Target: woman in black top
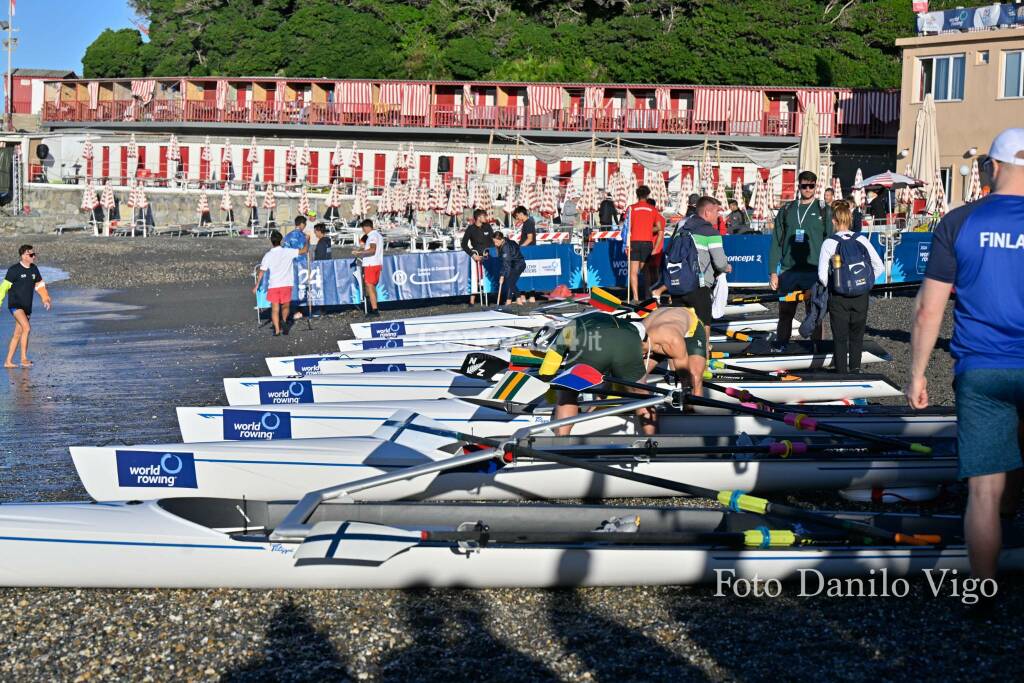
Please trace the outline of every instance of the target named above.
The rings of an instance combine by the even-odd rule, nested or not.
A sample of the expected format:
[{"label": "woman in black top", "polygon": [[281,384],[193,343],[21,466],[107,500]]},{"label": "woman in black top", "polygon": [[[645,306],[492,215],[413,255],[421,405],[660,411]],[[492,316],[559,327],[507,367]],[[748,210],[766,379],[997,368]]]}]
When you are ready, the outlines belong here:
[{"label": "woman in black top", "polygon": [[15,328],[10,342],[4,368],[17,368],[13,361],[14,353],[20,346],[21,358],[21,367],[31,367],[32,363],[27,356],[28,341],[31,328],[30,323],[34,293],[38,291],[46,309],[50,310],[51,300],[39,270],[35,263],[36,254],[32,245],[22,245],[19,249],[20,261],[9,268],[0,287],[0,301],[5,294],[8,298],[7,306],[15,321]]}]

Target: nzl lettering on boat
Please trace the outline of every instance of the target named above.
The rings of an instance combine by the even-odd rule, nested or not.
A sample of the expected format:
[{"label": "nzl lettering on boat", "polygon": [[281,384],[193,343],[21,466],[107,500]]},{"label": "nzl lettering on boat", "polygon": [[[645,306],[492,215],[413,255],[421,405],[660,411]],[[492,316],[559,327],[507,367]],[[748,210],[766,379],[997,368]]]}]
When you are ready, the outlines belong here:
[{"label": "nzl lettering on boat", "polygon": [[117,450],[115,454],[117,464],[118,482],[120,487],[198,488],[195,467],[194,457],[192,453],[151,451]]},{"label": "nzl lettering on boat", "polygon": [[1015,234],[1010,232],[979,232],[980,248],[1024,249],[1024,233]]},{"label": "nzl lettering on boat", "polygon": [[307,380],[286,380],[282,381],[259,381],[260,404],[297,404],[313,402],[312,383]]},{"label": "nzl lettering on boat", "polygon": [[290,420],[291,416],[287,413],[229,409],[225,408],[222,412],[223,436],[224,440],[261,440],[290,439],[292,435]]}]

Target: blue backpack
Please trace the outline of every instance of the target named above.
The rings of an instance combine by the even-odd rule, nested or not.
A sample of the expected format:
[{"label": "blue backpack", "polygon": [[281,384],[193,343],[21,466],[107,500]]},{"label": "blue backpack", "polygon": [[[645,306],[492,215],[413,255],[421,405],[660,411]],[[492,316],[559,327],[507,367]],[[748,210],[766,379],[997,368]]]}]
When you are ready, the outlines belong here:
[{"label": "blue backpack", "polygon": [[868,293],[872,287],[875,279],[869,254],[866,247],[855,237],[846,239],[831,236],[837,243],[835,255],[840,258],[840,266],[836,268],[834,260],[828,264],[831,272],[830,283],[830,290],[836,294],[849,297],[858,296]]},{"label": "blue backpack", "polygon": [[679,296],[689,294],[696,291],[701,286],[702,276],[698,258],[698,252],[691,233],[684,226],[684,222],[679,222],[664,253],[662,272],[662,281],[666,286],[669,294]]}]

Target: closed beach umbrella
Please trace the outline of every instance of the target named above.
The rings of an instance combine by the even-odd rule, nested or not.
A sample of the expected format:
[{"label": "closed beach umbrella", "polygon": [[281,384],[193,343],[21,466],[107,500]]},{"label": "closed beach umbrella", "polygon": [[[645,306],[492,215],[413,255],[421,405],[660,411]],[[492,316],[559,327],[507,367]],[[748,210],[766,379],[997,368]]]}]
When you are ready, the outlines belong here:
[{"label": "closed beach umbrella", "polygon": [[799,158],[798,171],[811,171],[817,174],[820,169],[820,131],[816,104],[812,101],[808,103],[804,113],[799,148]]},{"label": "closed beach umbrella", "polygon": [[369,214],[370,207],[367,187],[365,183],[361,183],[356,190],[352,210],[352,214],[361,218]]},{"label": "closed beach umbrella", "polygon": [[664,211],[668,203],[668,191],[662,172],[656,172],[655,176],[651,183],[650,187],[654,201],[659,210]]},{"label": "closed beach umbrella", "polygon": [[204,190],[200,192],[197,204],[197,212],[200,216],[200,226],[212,222],[207,192]]},{"label": "closed beach umbrella", "polygon": [[310,211],[310,204],[306,188],[304,185],[301,189],[298,205],[298,214],[302,216],[307,216]]},{"label": "closed beach umbrella", "polygon": [[109,213],[116,205],[116,200],[112,189],[109,184],[105,184],[102,189],[99,202],[102,207]]},{"label": "closed beach umbrella", "polygon": [[938,169],[936,169],[933,180],[928,189],[927,208],[927,213],[940,216],[945,215],[948,211],[948,204],[940,173]]},{"label": "closed beach umbrella", "polygon": [[351,158],[349,162],[349,166],[353,169],[360,168],[359,155],[357,149],[356,141],[352,143],[352,154]]},{"label": "closed beach umbrella", "polygon": [[446,200],[442,180],[438,178],[431,188],[430,206],[433,211],[442,212],[446,209]]},{"label": "closed beach umbrella", "polygon": [[344,160],[342,151],[340,141],[336,141],[336,143],[333,152],[332,150],[331,165],[334,167],[340,167],[344,165]]},{"label": "closed beach umbrella", "polygon": [[224,142],[223,161],[230,166],[233,161],[233,157],[232,148],[230,140],[226,138]]},{"label": "closed beach umbrella", "polygon": [[746,209],[743,195],[742,185],[737,178],[734,183],[733,190],[733,199],[738,203],[738,207],[741,211]]},{"label": "closed beach umbrella", "polygon": [[99,200],[96,194],[95,189],[90,179],[87,183],[83,193],[82,203],[80,208],[84,211],[91,212],[99,205]]},{"label": "closed beach umbrella", "polygon": [[200,158],[204,161],[212,161],[212,156],[211,145],[209,136],[206,136],[203,143],[201,150]]},{"label": "closed beach umbrella", "polygon": [[976,158],[972,163],[968,188],[966,194],[965,201],[970,202],[976,201],[982,197],[982,187],[980,179],[979,166]]},{"label": "closed beach umbrella", "polygon": [[233,203],[230,192],[227,186],[225,185],[220,204],[221,209],[225,215],[225,221],[230,224],[234,222]]},{"label": "closed beach umbrella", "polygon": [[427,183],[421,181],[417,196],[417,210],[421,212],[429,212],[431,209],[431,194],[430,189]]},{"label": "closed beach umbrella", "polygon": [[911,151],[911,162],[907,170],[910,176],[921,179],[930,185],[937,176],[940,166],[940,154],[936,122],[936,110],[933,95],[927,94],[915,120],[915,131]]},{"label": "closed beach umbrella", "polygon": [[129,142],[127,150],[127,158],[138,158],[138,148],[135,134],[132,132]]},{"label": "closed beach umbrella", "polygon": [[863,182],[863,176],[862,171],[859,167],[856,172],[853,185],[851,191],[851,197],[856,207],[863,207],[866,199],[866,191],[860,187]]},{"label": "closed beach umbrella", "polygon": [[715,198],[719,203],[722,208],[727,207],[728,203],[727,194],[725,188],[725,183],[720,181],[717,186],[715,194]]},{"label": "closed beach umbrella", "polygon": [[274,194],[273,185],[268,183],[262,203],[263,208],[271,211],[276,208],[276,198]]},{"label": "closed beach umbrella", "polygon": [[832,187],[835,199],[838,200],[843,198],[842,189],[840,180],[838,176],[832,176]]},{"label": "closed beach umbrella", "polygon": [[474,146],[470,148],[469,154],[466,159],[466,174],[472,175],[477,173],[477,160]]},{"label": "closed beach umbrella", "polygon": [[341,207],[341,196],[340,189],[337,182],[333,182],[328,197],[325,204],[328,208],[332,208],[336,209]]},{"label": "closed beach umbrella", "polygon": [[557,197],[551,192],[551,188],[549,187],[542,192],[540,210],[541,215],[549,218],[553,217],[556,211]]},{"label": "closed beach umbrella", "polygon": [[637,179],[635,173],[630,169],[625,173],[626,191],[626,200],[628,206],[636,202]]},{"label": "closed beach umbrella", "polygon": [[176,135],[172,134],[169,141],[168,150],[168,159],[174,161],[180,161],[180,145]]},{"label": "closed beach umbrella", "polygon": [[258,202],[254,183],[250,182],[247,191],[246,197],[244,203],[249,210],[249,225],[253,226],[257,225],[259,221],[258,216]]},{"label": "closed beach umbrella", "polygon": [[392,201],[393,191],[391,186],[385,186],[378,201],[377,210],[379,214],[388,214],[392,213]]},{"label": "closed beach umbrella", "polygon": [[251,138],[251,142],[246,154],[246,162],[250,164],[255,164],[257,161],[257,149],[255,137]]},{"label": "closed beach umbrella", "polygon": [[141,183],[137,183],[135,188],[136,196],[136,203],[133,205],[138,209],[148,209],[149,203],[145,193],[143,185]]},{"label": "closed beach umbrella", "polygon": [[677,196],[676,208],[679,213],[685,213],[688,206],[689,195],[693,193],[693,179],[691,175],[684,175],[681,181],[679,192]]},{"label": "closed beach umbrella", "polygon": [[94,149],[91,141],[87,139],[83,144],[81,153],[81,157],[85,160],[90,160],[94,158]]},{"label": "closed beach umbrella", "polygon": [[700,166],[700,194],[709,195],[713,192],[713,175],[708,142],[705,140],[702,160]]},{"label": "closed beach umbrella", "polygon": [[294,142],[290,142],[289,147],[286,152],[285,161],[287,165],[295,165],[297,162],[297,151],[294,145]]},{"label": "closed beach umbrella", "polygon": [[753,200],[753,212],[752,219],[759,221],[766,221],[770,218],[769,209],[769,193],[768,186],[765,180],[759,174],[755,184],[755,188]]},{"label": "closed beach umbrella", "polygon": [[304,143],[302,151],[300,157],[300,162],[304,165],[308,167],[311,159],[309,145],[307,139]]}]

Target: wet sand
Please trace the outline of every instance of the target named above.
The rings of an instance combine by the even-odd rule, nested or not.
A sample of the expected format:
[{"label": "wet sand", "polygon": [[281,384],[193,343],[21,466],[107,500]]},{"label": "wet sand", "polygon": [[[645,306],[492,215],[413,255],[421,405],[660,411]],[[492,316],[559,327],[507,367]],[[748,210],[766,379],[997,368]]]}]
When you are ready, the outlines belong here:
[{"label": "wet sand", "polygon": [[[6,679],[436,680],[484,677],[495,680],[772,680],[816,677],[832,680],[1014,678],[1024,670],[1018,652],[1024,629],[1017,615],[1024,609],[1024,583],[1015,579],[1001,583],[1007,598],[995,625],[966,621],[956,598],[932,596],[920,579],[906,598],[798,598],[792,589],[777,599],[714,597],[714,587],[556,590],[414,591],[213,591],[0,589],[0,676]],[[0,381],[0,501],[83,498],[65,447],[71,444],[96,444],[118,439],[133,443],[178,440],[174,406],[223,403],[221,376],[265,374],[264,356],[333,351],[336,339],[349,337],[348,322],[363,318],[354,312],[298,323],[289,337],[271,338],[267,327],[257,327],[247,276],[266,246],[245,240],[153,240],[143,243],[34,239],[45,262],[66,269],[72,279],[52,286],[56,308],[33,316],[32,369],[9,371]],[[901,382],[909,359],[910,299],[874,300],[868,334],[892,351],[896,361],[883,370]],[[949,356],[939,349],[930,375],[935,402],[951,402]],[[835,495],[809,496],[815,505],[836,505]],[[0,340],[9,337],[10,318],[0,314]],[[449,312],[460,307],[431,307],[416,313]],[[959,506],[955,499],[937,509]]]}]

